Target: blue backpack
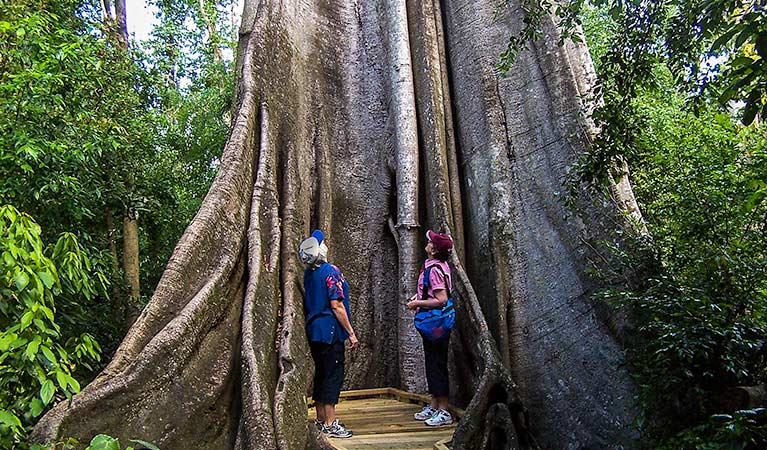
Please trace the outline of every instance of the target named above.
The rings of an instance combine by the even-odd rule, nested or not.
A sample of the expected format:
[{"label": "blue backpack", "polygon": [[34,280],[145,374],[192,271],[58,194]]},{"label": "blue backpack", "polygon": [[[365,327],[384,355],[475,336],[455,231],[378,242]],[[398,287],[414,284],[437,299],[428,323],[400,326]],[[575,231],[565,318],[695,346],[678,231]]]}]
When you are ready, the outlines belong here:
[{"label": "blue backpack", "polygon": [[[452,299],[448,289],[448,299],[444,307],[430,310],[422,310],[415,314],[414,322],[416,329],[420,331],[429,341],[438,342],[448,338],[455,323],[455,312]],[[430,271],[435,267],[442,272],[442,268],[439,266],[426,267],[423,278],[422,300],[428,298],[428,294]]]}]

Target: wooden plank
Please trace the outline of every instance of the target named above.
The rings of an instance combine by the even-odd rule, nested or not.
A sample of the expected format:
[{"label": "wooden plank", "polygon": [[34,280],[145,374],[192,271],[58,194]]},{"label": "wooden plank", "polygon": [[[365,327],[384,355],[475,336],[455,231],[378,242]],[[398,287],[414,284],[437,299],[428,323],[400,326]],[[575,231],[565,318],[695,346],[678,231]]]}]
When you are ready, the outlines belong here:
[{"label": "wooden plank", "polygon": [[450,450],[450,445],[452,442],[452,434],[450,437],[438,440],[433,446],[433,450]]},{"label": "wooden plank", "polygon": [[[414,394],[391,388],[377,388],[342,392],[336,410],[337,415],[354,434],[352,438],[344,439],[329,439],[336,449],[343,450],[363,450],[378,449],[447,450],[456,426],[455,424],[437,428],[426,426],[423,422],[414,420],[413,414],[418,411],[420,406],[430,402],[430,397],[420,394]],[[457,418],[463,414],[462,410],[450,407],[451,412]],[[313,407],[308,414],[310,421],[316,417],[316,411]]]},{"label": "wooden plank", "polygon": [[450,439],[450,432],[440,431],[439,432],[419,433],[415,436],[396,433],[373,435],[355,435],[351,438],[343,439],[330,439],[331,444],[338,449],[349,450],[396,449],[405,450],[432,450],[436,442],[441,440]]}]

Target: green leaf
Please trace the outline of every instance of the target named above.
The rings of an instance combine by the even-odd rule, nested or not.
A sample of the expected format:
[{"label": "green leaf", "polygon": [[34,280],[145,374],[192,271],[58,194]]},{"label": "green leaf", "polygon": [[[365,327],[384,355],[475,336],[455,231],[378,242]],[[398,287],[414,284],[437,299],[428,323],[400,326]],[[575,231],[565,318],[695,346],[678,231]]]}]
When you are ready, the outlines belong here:
[{"label": "green leaf", "polygon": [[731,64],[733,67],[750,66],[754,61],[755,60],[751,58],[746,56],[739,56],[732,61]]},{"label": "green leaf", "polygon": [[28,284],[29,283],[29,279],[28,275],[24,272],[20,272],[14,276],[15,285],[16,285],[18,291],[22,291]]},{"label": "green leaf", "polygon": [[[47,346],[43,345],[42,344],[41,349],[43,355],[47,361],[56,366],[57,362],[57,361],[53,353]],[[67,387],[66,386],[66,382],[62,387],[63,388]],[[59,373],[60,372],[57,372],[57,378]]]},{"label": "green leaf", "polygon": [[14,350],[21,347],[22,346],[26,345],[28,341],[27,339],[22,337],[19,337],[11,343],[9,347],[10,350]]},{"label": "green leaf", "polygon": [[68,375],[67,374],[67,379],[68,383],[72,388],[72,390],[76,393],[80,392],[81,387],[78,381],[72,377]]},{"label": "green leaf", "polygon": [[33,417],[38,417],[44,411],[45,407],[43,403],[39,398],[35,397],[36,398],[33,398],[29,405],[30,409],[30,412]]},{"label": "green leaf", "polygon": [[14,333],[10,332],[0,336],[0,352],[6,352],[9,348],[11,343],[15,341],[17,339],[17,335]]},{"label": "green leaf", "polygon": [[725,45],[730,41],[737,31],[737,27],[720,36],[720,37],[715,40],[710,49],[711,52],[717,52]]},{"label": "green leaf", "polygon": [[150,450],[160,450],[158,447],[148,442],[141,440],[135,439],[130,441],[141,445],[145,447]]},{"label": "green leaf", "polygon": [[24,28],[20,28],[16,30],[16,34],[17,38],[22,39],[23,39],[26,33],[26,31]]},{"label": "green leaf", "polygon": [[41,304],[40,309],[45,315],[53,324],[54,321],[54,316],[53,311],[49,308]]},{"label": "green leaf", "polygon": [[56,376],[57,382],[59,386],[62,390],[66,390],[67,388],[67,374],[59,370],[56,371]]},{"label": "green leaf", "polygon": [[735,89],[728,88],[724,90],[724,92],[718,97],[718,102],[722,104],[725,104],[731,100],[732,98],[737,92]]},{"label": "green leaf", "polygon": [[39,340],[34,340],[28,344],[25,353],[26,358],[31,361],[34,360],[34,359],[37,354],[39,348],[40,342]]},{"label": "green leaf", "polygon": [[750,125],[753,121],[755,119],[758,108],[757,102],[753,101],[747,103],[743,110],[742,123],[746,126]]},{"label": "green leaf", "polygon": [[736,39],[735,43],[735,47],[738,48],[744,43],[751,37],[752,33],[750,29],[747,28],[742,31],[741,32]]},{"label": "green leaf", "polygon": [[66,390],[67,386],[67,374],[57,369],[56,374],[56,382],[59,383],[59,387],[64,390]]},{"label": "green leaf", "polygon": [[20,328],[22,331],[28,327],[32,322],[34,318],[34,313],[30,312],[32,311],[28,311],[22,316],[21,321],[21,328]]},{"label": "green leaf", "polygon": [[120,445],[118,440],[108,435],[101,434],[94,437],[91,442],[89,447],[85,450],[120,450]]},{"label": "green leaf", "polygon": [[39,276],[46,288],[50,289],[53,285],[54,284],[54,280],[52,276],[49,273],[45,272],[37,272],[38,277]]},{"label": "green leaf", "polygon": [[44,404],[48,404],[52,400],[55,389],[54,383],[50,380],[46,380],[43,384],[40,392],[40,396]]},{"label": "green leaf", "polygon": [[5,410],[0,410],[0,423],[3,423],[10,427],[14,428],[21,427],[21,423],[18,417],[11,413]]}]

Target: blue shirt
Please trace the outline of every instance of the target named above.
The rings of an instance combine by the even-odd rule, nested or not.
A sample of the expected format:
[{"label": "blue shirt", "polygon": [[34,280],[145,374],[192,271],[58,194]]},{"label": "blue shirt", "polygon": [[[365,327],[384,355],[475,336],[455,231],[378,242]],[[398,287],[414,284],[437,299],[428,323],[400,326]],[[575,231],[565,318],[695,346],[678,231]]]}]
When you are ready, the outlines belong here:
[{"label": "blue shirt", "polygon": [[306,331],[309,342],[320,342],[331,344],[337,341],[345,341],[349,336],[335,317],[330,305],[330,300],[338,300],[342,301],[348,317],[351,324],[351,316],[349,302],[348,284],[337,267],[326,262],[316,268],[312,268],[304,270],[304,283],[305,291],[304,306],[306,321]]}]

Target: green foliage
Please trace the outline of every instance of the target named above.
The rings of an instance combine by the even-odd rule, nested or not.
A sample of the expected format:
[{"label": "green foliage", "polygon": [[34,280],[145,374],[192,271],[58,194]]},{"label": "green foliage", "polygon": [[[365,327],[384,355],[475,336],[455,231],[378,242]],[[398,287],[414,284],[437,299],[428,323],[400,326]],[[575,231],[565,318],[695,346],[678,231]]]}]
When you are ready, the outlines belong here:
[{"label": "green foliage", "polygon": [[46,227],[68,228],[65,224],[81,224],[98,217],[104,197],[116,188],[109,183],[109,171],[117,167],[106,165],[111,156],[130,143],[126,128],[137,101],[131,93],[132,76],[129,64],[118,51],[97,35],[93,25],[79,15],[79,2],[29,2],[21,1],[0,3],[0,49],[2,69],[0,73],[0,148],[4,149],[0,163],[0,201],[13,204],[42,218]]},{"label": "green foliage", "polygon": [[142,255],[154,253],[165,257],[142,258],[142,287],[155,286],[180,235],[198,209],[217,171],[220,156],[229,132],[229,113],[233,101],[234,81],[231,58],[235,45],[235,30],[224,19],[225,9],[231,7],[230,1],[159,0],[154,2],[158,9],[159,24],[153,31],[151,40],[143,44],[141,63],[146,70],[147,84],[151,85],[155,106],[159,112],[157,125],[158,145],[162,149],[163,159],[146,171],[153,181],[154,197],[145,210],[141,225],[145,233],[142,237],[141,246]]},{"label": "green foliage", "polygon": [[[640,403],[648,413],[641,423],[650,440],[666,448],[764,448],[764,422],[743,413],[731,415],[731,421],[708,421],[710,416],[722,413],[728,388],[767,383],[767,205],[763,192],[767,175],[767,145],[763,129],[737,126],[729,115],[706,109],[696,115],[684,111],[684,98],[676,92],[671,71],[659,64],[653,70],[656,87],[637,91],[631,113],[642,126],[635,130],[634,148],[629,157],[633,187],[650,235],[628,236],[614,251],[623,267],[609,278],[617,284],[597,296],[630,311],[636,330],[628,347],[632,368],[640,387]],[[625,284],[625,273],[642,274],[634,283]]]},{"label": "green foliage", "polygon": [[[11,2],[0,0],[0,199],[34,215],[48,234],[43,241],[49,241],[60,232],[71,231],[105,271],[114,288],[112,301],[89,305],[96,320],[81,325],[98,337],[108,351],[115,347],[124,328],[123,307],[125,300],[121,269],[113,270],[112,261],[119,261],[121,246],[119,242],[123,214],[139,214],[142,299],[149,298],[180,235],[197,209],[213,178],[228,130],[226,115],[232,100],[233,79],[230,61],[214,61],[212,47],[201,40],[209,21],[224,21],[220,11],[209,2],[161,2],[163,16],[173,16],[174,20],[165,20],[156,40],[147,48],[128,51],[116,45],[104,29],[94,3],[86,0],[20,0]],[[230,28],[219,25],[211,39],[221,46]],[[200,18],[199,5],[205,6],[207,21]],[[116,240],[114,253],[109,245]]]},{"label": "green foliage", "polygon": [[693,449],[700,450],[757,450],[763,448],[767,440],[767,409],[763,408],[737,411],[732,414],[722,414],[712,415],[706,423],[686,431],[673,439],[659,450]]},{"label": "green foliage", "polygon": [[[21,443],[19,447],[24,449],[33,450],[75,450],[83,447],[77,440],[70,438],[63,441],[46,445]],[[98,434],[92,438],[90,443],[84,450],[121,450],[122,447],[118,439],[105,434]],[[146,441],[135,439],[130,440],[130,442],[138,445],[129,445],[123,450],[161,450],[156,446]]]},{"label": "green foliage", "polygon": [[[119,268],[122,215],[139,212],[141,272],[143,299],[149,298],[180,235],[194,214],[212,181],[227,134],[234,80],[229,49],[233,48],[233,29],[224,18],[231,1],[159,1],[161,23],[147,47],[132,43],[130,51],[116,43],[101,18],[98,3],[90,0],[0,0],[0,204],[11,204],[35,217],[39,224],[8,206],[2,212],[17,219],[2,245],[8,245],[0,320],[0,383],[0,434],[4,445],[19,438],[49,404],[80,389],[76,380],[86,382],[101,368],[99,341],[109,355],[124,333],[122,275]],[[113,298],[108,297],[105,288],[111,281]]]},{"label": "green foliage", "polygon": [[[142,103],[132,87],[135,76],[130,60],[104,37],[90,3],[72,0],[58,1],[16,0],[12,2],[0,1],[0,178],[0,204],[11,204],[33,215],[46,234],[41,237],[44,242],[52,242],[60,232],[72,232],[87,250],[93,263],[109,268],[110,255],[105,251],[108,230],[104,222],[105,210],[110,207],[119,211],[127,193],[121,177],[131,159],[134,139],[140,141],[150,134],[145,126],[137,128],[136,108]],[[60,326],[70,329],[80,327],[112,347],[122,326],[110,302],[94,300],[85,305],[73,304],[63,311]],[[91,308],[92,321],[76,320],[78,308]],[[114,284],[119,285],[119,273],[101,270]]]},{"label": "green foliage", "polygon": [[90,301],[107,287],[104,275],[95,271],[90,260],[71,233],[63,233],[55,244],[44,249],[41,237],[41,227],[29,217],[10,206],[1,206],[0,211],[0,338],[0,443],[7,447],[25,435],[25,427],[30,425],[56,400],[70,398],[80,390],[80,385],[73,375],[77,368],[100,359],[100,346],[88,333],[65,332],[57,321],[61,310],[73,303]]},{"label": "green foliage", "polygon": [[[86,450],[121,450],[121,446],[119,440],[110,436],[103,434],[99,434],[92,439]],[[138,444],[142,447],[137,448],[144,448],[148,450],[159,450],[159,448],[148,442],[140,440],[131,440],[132,443]],[[137,447],[129,446],[124,449],[127,450],[133,450]]]}]

